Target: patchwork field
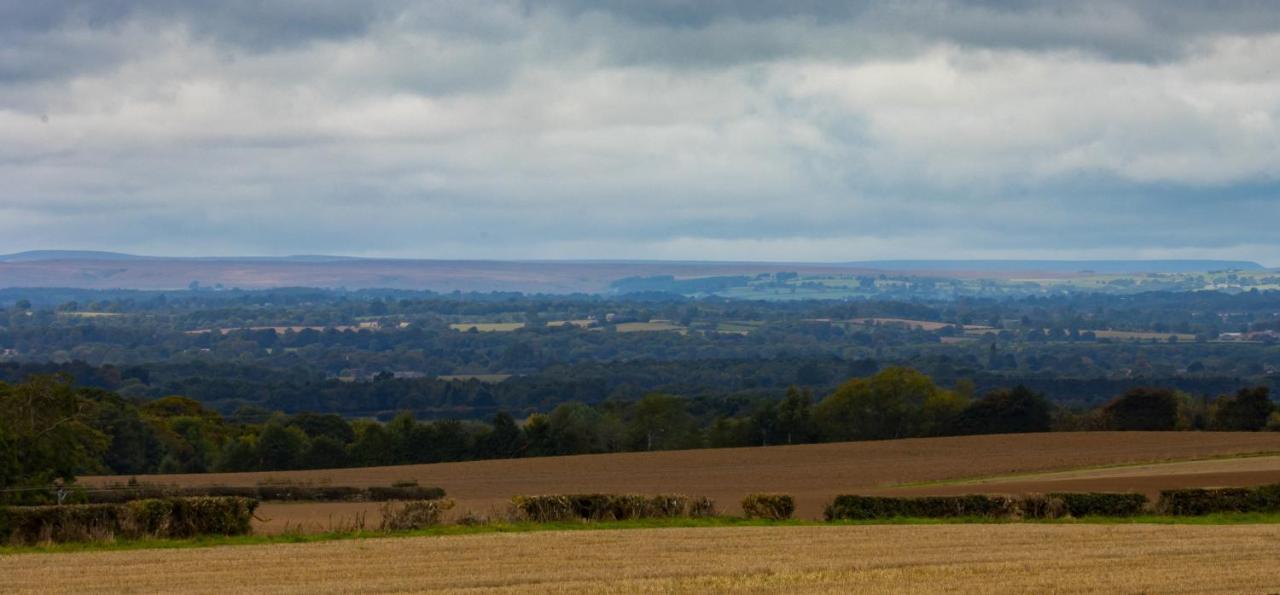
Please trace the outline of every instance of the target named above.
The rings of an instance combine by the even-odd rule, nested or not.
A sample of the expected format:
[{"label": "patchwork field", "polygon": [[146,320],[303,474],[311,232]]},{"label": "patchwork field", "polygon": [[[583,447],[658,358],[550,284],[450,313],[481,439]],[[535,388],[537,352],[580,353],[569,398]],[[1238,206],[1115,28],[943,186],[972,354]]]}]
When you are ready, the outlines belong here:
[{"label": "patchwork field", "polygon": [[[832,496],[841,493],[929,492],[1043,490],[1041,478],[1016,477],[998,489],[987,486],[917,485],[928,482],[1074,470],[1088,467],[1196,459],[1258,453],[1280,453],[1280,433],[1083,432],[938,438],[771,447],[593,455],[333,470],[180,475],[140,477],[140,481],[189,485],[255,485],[267,481],[360,486],[386,485],[398,480],[416,480],[422,485],[440,485],[459,503],[455,512],[501,513],[512,495],[580,492],[679,493],[712,497],[724,512],[737,513],[737,502],[747,493],[762,491],[783,492],[796,496],[798,518],[816,519]],[[1165,480],[1156,469],[1140,480],[1103,475],[1071,477],[1073,489],[1141,489],[1182,486],[1251,485],[1280,481],[1280,456],[1254,459],[1224,459],[1197,464],[1193,474],[1180,467]],[[350,503],[263,504],[257,530],[270,533],[291,529],[315,530],[347,525],[361,515],[376,525],[379,505]],[[90,485],[124,481],[127,477],[86,478]]]},{"label": "patchwork field", "polygon": [[1275,592],[1280,586],[1273,564],[1280,547],[1280,526],[1036,525],[878,526],[803,526],[582,531],[401,538],[202,549],[126,551],[0,557],[3,591],[15,593],[93,592],[264,592],[268,593],[469,591],[504,592],[719,592],[741,590],[764,593],[803,592],[1057,592]]}]

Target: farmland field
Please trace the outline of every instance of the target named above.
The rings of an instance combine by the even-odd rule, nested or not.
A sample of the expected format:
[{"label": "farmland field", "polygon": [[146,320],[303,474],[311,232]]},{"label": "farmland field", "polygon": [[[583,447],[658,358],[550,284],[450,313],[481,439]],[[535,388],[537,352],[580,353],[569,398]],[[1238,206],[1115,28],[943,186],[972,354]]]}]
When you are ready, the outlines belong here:
[{"label": "farmland field", "polygon": [[1214,487],[1255,485],[1262,483],[1280,483],[1280,455],[1258,456],[1115,466],[1087,469],[984,478],[972,481],[944,482],[931,485],[903,486],[884,490],[895,495],[947,495],[979,492],[1017,494],[1074,491],[1095,491],[1140,492],[1154,498],[1160,490],[1187,487]]},{"label": "farmland field", "polygon": [[463,332],[469,331],[473,329],[478,332],[509,332],[521,329],[525,327],[525,323],[519,322],[513,323],[458,323],[449,325],[451,329]]},{"label": "farmland field", "polygon": [[[1098,466],[1280,452],[1280,433],[1147,432],[1085,432],[937,438],[770,447],[592,455],[330,470],[179,475],[139,477],[140,481],[192,485],[254,485],[266,481],[365,486],[409,479],[442,487],[458,502],[457,513],[469,510],[483,515],[502,510],[512,495],[581,492],[681,493],[714,498],[723,512],[737,513],[737,502],[747,493],[759,491],[785,492],[796,496],[798,518],[818,519],[824,504],[839,492],[879,493],[893,490],[895,485],[1017,474],[1063,471]],[[355,503],[263,504],[257,530],[269,533],[300,527],[314,531],[346,524],[361,513],[375,525],[379,505]],[[1229,478],[1232,484],[1249,485],[1280,481],[1280,467],[1236,468],[1233,476],[1182,474],[1171,482],[1184,486],[1223,485],[1216,482]],[[89,484],[121,482],[128,478],[86,478]],[[1233,466],[1229,458],[1204,464],[1200,471],[1211,472],[1214,464]],[[954,490],[959,488],[944,485],[912,487],[918,490]],[[1112,480],[1086,478],[1083,484],[1104,482]]]},{"label": "farmland field", "polygon": [[5,592],[23,593],[129,591],[240,592],[397,592],[438,590],[477,590],[511,592],[646,592],[746,590],[764,592],[947,592],[1274,592],[1280,585],[1273,568],[1280,536],[1280,525],[1212,526],[999,524],[919,526],[799,526],[536,532],[445,537],[418,537],[176,550],[118,551],[0,557]]},{"label": "farmland field", "polygon": [[654,320],[647,322],[638,322],[620,323],[615,326],[618,333],[639,332],[649,332],[672,331],[686,332],[685,327],[668,321],[658,320]]}]

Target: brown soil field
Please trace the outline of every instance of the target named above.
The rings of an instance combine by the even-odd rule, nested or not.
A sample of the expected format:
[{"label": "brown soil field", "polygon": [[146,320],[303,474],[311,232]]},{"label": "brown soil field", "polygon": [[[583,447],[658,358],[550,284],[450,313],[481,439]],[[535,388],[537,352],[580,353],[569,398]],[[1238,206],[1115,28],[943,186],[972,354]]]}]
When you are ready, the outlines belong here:
[{"label": "brown soil field", "polygon": [[1280,482],[1280,456],[1259,456],[1254,457],[1219,459],[1088,469],[1018,476],[985,478],[980,480],[931,485],[888,488],[876,492],[897,495],[946,495],[978,493],[1018,494],[1075,491],[1106,491],[1144,493],[1155,500],[1160,490],[1177,488],[1245,486]]},{"label": "brown soil field", "polygon": [[502,592],[708,592],[927,593],[1276,592],[1280,585],[1273,563],[1280,552],[1280,526],[1037,525],[995,525],[746,527],[547,532],[441,537],[391,538],[314,543],[187,549],[0,556],[0,587],[11,593],[106,592],[284,593],[469,591]]},{"label": "brown soil field", "polygon": [[[585,492],[643,493],[680,493],[714,498],[722,512],[737,513],[739,499],[751,492],[784,492],[796,497],[798,518],[819,519],[823,506],[837,493],[882,493],[897,484],[1069,470],[1094,466],[1195,459],[1253,453],[1280,453],[1280,433],[1140,432],[1082,432],[936,438],[771,447],[593,455],[311,471],[141,476],[139,481],[188,485],[254,485],[269,481],[357,486],[386,485],[400,479],[443,487],[457,503],[456,514],[469,510],[484,515],[504,510],[512,495]],[[349,523],[357,513],[364,513],[371,524],[376,524],[379,505],[342,503],[302,504],[266,503],[260,509],[259,531],[274,532],[290,527],[325,528]],[[1276,473],[1268,470],[1244,470],[1231,478],[1231,485],[1252,485],[1277,480]],[[85,477],[89,485],[127,481],[121,477]],[[932,486],[924,489],[954,490],[957,486]]]}]

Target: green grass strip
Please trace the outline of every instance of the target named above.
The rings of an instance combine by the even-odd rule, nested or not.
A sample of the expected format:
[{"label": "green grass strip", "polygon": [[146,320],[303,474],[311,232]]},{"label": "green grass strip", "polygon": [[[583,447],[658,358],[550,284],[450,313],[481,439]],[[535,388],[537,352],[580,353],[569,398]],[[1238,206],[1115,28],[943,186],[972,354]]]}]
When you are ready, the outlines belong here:
[{"label": "green grass strip", "polygon": [[474,525],[445,525],[420,530],[390,533],[379,531],[328,532],[301,534],[231,536],[213,536],[185,539],[153,539],[63,543],[34,546],[0,546],[0,555],[13,555],[119,551],[151,549],[183,549],[228,546],[311,543],[364,539],[422,537],[437,537],[557,531],[641,530],[648,529],[735,527],[821,527],[899,525],[992,524],[1093,524],[1106,525],[1129,524],[1204,525],[1280,524],[1280,513],[1221,513],[1202,516],[1177,516],[1143,515],[1131,517],[1091,517],[1044,520],[1018,520],[981,517],[929,518],[896,518],[826,522],[815,520],[794,520],[776,521],[725,517],[663,519],[644,519],[621,521],[543,523],[494,523]]}]

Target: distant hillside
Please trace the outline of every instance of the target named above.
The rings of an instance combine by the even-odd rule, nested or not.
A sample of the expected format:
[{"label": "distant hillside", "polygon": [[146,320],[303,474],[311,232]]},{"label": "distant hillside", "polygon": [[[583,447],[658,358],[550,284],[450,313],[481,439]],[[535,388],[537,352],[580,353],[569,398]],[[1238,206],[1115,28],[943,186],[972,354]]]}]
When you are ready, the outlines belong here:
[{"label": "distant hillside", "polygon": [[62,260],[120,261],[148,259],[144,257],[121,253],[98,251],[52,250],[34,250],[4,255],[0,255],[0,262],[40,262]]},{"label": "distant hillside", "polygon": [[368,288],[449,291],[515,291],[529,293],[601,293],[620,290],[616,283],[623,279],[629,283],[627,291],[660,290],[652,285],[658,280],[678,284],[677,290],[663,286],[662,291],[685,293],[715,292],[707,283],[739,285],[763,275],[778,281],[780,273],[808,278],[894,275],[958,279],[1072,278],[1101,273],[1172,273],[1235,269],[1252,271],[1265,270],[1255,262],[1195,260],[1129,261],[913,260],[821,263],[649,261],[530,261],[385,259],[332,256],[237,257],[155,257],[106,252],[43,250],[0,256],[0,287],[55,287],[59,288],[168,290],[192,287],[256,289],[294,287],[363,289]]},{"label": "distant hillside", "polygon": [[902,271],[983,271],[998,272],[1021,271],[1040,271],[1060,273],[1182,273],[1229,270],[1266,270],[1260,263],[1248,261],[1193,260],[882,260],[878,261],[857,261],[846,263],[851,266]]}]

